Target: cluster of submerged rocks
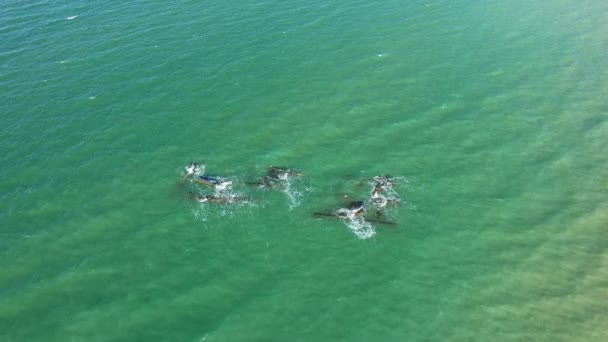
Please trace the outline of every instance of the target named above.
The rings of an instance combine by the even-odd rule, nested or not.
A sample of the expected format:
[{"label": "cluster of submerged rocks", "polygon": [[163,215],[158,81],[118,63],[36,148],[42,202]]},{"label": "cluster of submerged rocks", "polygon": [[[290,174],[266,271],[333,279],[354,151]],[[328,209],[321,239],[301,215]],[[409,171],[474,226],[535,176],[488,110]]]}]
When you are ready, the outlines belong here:
[{"label": "cluster of submerged rocks", "polygon": [[[376,234],[371,224],[396,225],[396,223],[386,219],[386,209],[401,204],[401,201],[393,187],[399,177],[393,177],[386,175],[380,175],[360,181],[358,185],[362,185],[366,180],[370,187],[370,191],[365,199],[350,200],[348,196],[343,197],[345,205],[328,212],[314,212],[313,216],[321,218],[333,218],[340,219],[360,237],[365,238]],[[201,203],[249,203],[250,199],[246,196],[233,192],[232,188],[235,178],[222,177],[205,175],[205,166],[196,162],[192,162],[184,168],[184,173],[180,185],[188,181],[202,185],[208,192],[200,192],[188,191],[188,198]],[[252,182],[246,182],[245,184],[262,188],[285,190],[289,188],[292,179],[300,179],[304,176],[303,172],[283,167],[270,166],[264,176]]]}]

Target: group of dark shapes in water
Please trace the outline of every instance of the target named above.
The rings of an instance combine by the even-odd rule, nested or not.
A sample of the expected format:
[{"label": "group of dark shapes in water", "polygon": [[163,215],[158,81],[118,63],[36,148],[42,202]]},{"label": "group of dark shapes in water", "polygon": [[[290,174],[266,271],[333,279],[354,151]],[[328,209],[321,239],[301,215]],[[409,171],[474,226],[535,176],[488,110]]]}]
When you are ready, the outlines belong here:
[{"label": "group of dark shapes in water", "polygon": [[[198,194],[192,191],[188,191],[188,197],[193,200],[203,203],[209,202],[222,203],[246,203],[250,201],[249,197],[238,194],[235,194],[232,190],[234,180],[230,178],[217,176],[209,176],[204,174],[205,170],[203,165],[192,162],[185,167],[185,173],[179,185],[183,185],[185,181],[189,180],[212,190],[213,192],[209,194]],[[270,166],[266,175],[255,182],[247,182],[245,184],[262,188],[277,189],[284,189],[288,187],[291,178],[301,178],[303,173],[285,168]]]},{"label": "group of dark shapes in water", "polygon": [[[360,238],[367,238],[376,234],[371,223],[385,225],[394,226],[398,223],[387,220],[385,212],[389,208],[402,203],[393,187],[398,178],[385,175],[380,175],[369,179],[359,181],[358,185],[362,186],[366,180],[371,188],[366,199],[351,200],[346,194],[342,199],[345,205],[326,212],[314,212],[312,216],[320,218],[338,219],[342,221]],[[188,199],[202,203],[250,203],[250,198],[232,191],[234,179],[225,177],[205,175],[205,166],[195,162],[191,162],[185,167],[184,172],[180,185],[188,181],[201,185],[212,193],[188,191]],[[300,179],[304,176],[303,172],[283,167],[269,166],[265,175],[254,181],[245,183],[246,185],[269,189],[289,190],[292,179]]]},{"label": "group of dark shapes in water", "polygon": [[[400,204],[400,199],[395,196],[393,185],[396,180],[392,177],[384,175],[372,177],[371,182],[372,188],[367,199],[363,200],[349,201],[345,208],[339,208],[330,213],[315,212],[313,216],[320,217],[335,217],[341,219],[350,219],[360,217],[364,218],[365,221],[369,222],[392,225],[396,225],[396,223],[383,220],[385,211],[387,206],[392,206]],[[367,214],[369,210],[373,213],[371,216]],[[348,195],[343,197],[348,200]]]}]

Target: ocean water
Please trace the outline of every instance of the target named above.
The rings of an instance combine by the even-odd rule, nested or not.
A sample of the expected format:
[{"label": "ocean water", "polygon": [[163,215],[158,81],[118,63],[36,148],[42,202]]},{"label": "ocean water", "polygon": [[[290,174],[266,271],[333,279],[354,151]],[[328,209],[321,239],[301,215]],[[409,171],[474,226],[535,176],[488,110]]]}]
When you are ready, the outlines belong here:
[{"label": "ocean water", "polygon": [[[608,2],[596,0],[516,1],[235,1],[2,1],[0,12],[0,341],[608,341],[608,50]],[[394,188],[402,202],[387,217],[398,226],[371,223],[371,235],[361,236],[342,221],[312,217],[343,205],[343,195],[359,200],[369,193],[368,179],[381,173],[400,177]],[[183,167],[192,160],[205,164],[206,174],[232,177],[235,191],[249,197],[250,204],[228,205],[190,202],[186,191],[207,191],[188,181],[180,188]],[[261,178],[269,164],[290,167],[306,173],[286,192],[249,187],[243,184]]]}]

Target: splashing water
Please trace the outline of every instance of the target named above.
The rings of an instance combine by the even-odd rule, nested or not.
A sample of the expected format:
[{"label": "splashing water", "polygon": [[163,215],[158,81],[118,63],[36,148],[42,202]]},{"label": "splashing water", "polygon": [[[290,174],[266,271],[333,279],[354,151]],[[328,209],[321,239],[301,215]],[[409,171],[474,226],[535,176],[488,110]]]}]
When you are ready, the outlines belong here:
[{"label": "splashing water", "polygon": [[[242,214],[245,209],[256,206],[244,193],[233,190],[231,187],[227,187],[220,189],[216,189],[211,195],[205,194],[200,190],[197,191],[197,194],[200,198],[193,202],[193,209],[195,220],[206,222],[215,217],[231,217]],[[220,203],[216,200],[210,200],[206,199],[206,196],[214,196],[223,200],[226,199]]]},{"label": "splashing water", "polygon": [[282,180],[284,180],[283,192],[286,194],[289,200],[289,206],[290,210],[292,210],[301,204],[303,199],[305,195],[309,189],[302,184],[301,182],[297,181],[293,182],[291,178],[286,177]]},{"label": "splashing water", "polygon": [[392,177],[376,176],[371,179],[368,184],[371,186],[370,193],[373,198],[375,187],[380,185],[385,198],[390,201],[391,200],[399,200],[398,194],[393,186],[396,184],[407,184],[408,182],[407,178],[400,176]]},{"label": "splashing water", "polygon": [[[235,190],[232,185],[239,184],[239,179],[236,177],[223,178],[216,177],[221,180],[214,184],[210,194],[208,188],[195,185],[191,177],[189,182],[190,186],[189,196],[195,220],[206,222],[213,216],[228,217],[232,216],[245,206],[252,206],[253,204],[244,193]],[[189,176],[196,177],[205,175],[206,168],[204,164],[199,164],[192,162],[183,169],[184,176],[182,176],[185,181]]]},{"label": "splashing water", "polygon": [[367,239],[373,237],[376,233],[375,229],[371,223],[365,220],[363,216],[357,215],[357,210],[352,210],[341,208],[333,212],[336,216],[341,218],[341,219],[345,224],[358,238],[363,239]]},{"label": "splashing water", "polygon": [[357,217],[353,216],[343,220],[346,225],[358,238],[363,239],[367,239],[373,237],[376,233],[375,229],[372,224],[368,222],[362,217]]},{"label": "splashing water", "polygon": [[196,177],[196,176],[200,176],[204,174],[205,170],[205,165],[203,164],[199,164],[192,162],[184,168],[184,169],[186,176],[192,175]]}]

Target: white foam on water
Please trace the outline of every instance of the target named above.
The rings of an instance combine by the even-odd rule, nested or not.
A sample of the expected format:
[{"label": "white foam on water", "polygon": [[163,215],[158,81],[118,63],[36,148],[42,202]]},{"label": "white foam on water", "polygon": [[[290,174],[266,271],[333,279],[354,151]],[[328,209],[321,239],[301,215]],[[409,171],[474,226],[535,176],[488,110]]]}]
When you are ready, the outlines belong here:
[{"label": "white foam on water", "polygon": [[283,182],[284,184],[283,191],[287,196],[289,200],[289,206],[290,210],[292,210],[301,204],[305,196],[309,189],[306,187],[298,180],[294,181],[290,178],[286,177]]},{"label": "white foam on water", "polygon": [[64,18],[67,20],[72,20],[77,18],[79,16],[77,15],[73,15],[75,16],[71,16]]},{"label": "white foam on water", "polygon": [[[400,201],[400,198],[397,192],[393,187],[397,184],[408,184],[409,181],[405,177],[401,176],[394,177],[390,177],[391,180],[390,183],[386,183],[381,186],[382,190],[382,194],[376,195],[374,194],[374,190],[378,182],[376,179],[378,176],[371,179],[368,184],[370,185],[370,195],[373,203],[373,199],[376,198],[384,197],[388,203],[396,201]],[[377,201],[377,203],[383,202],[385,201]]]},{"label": "white foam on water", "polygon": [[175,173],[180,175],[181,178],[180,183],[180,188],[185,185],[186,182],[191,182],[192,180],[188,177],[191,176],[199,176],[204,174],[205,170],[205,165],[203,164],[198,164],[195,166],[191,166],[193,165],[189,164],[184,167],[175,170]]},{"label": "white foam on water", "polygon": [[231,189],[227,189],[217,190],[211,193],[205,192],[204,190],[198,189],[199,190],[194,190],[195,196],[202,196],[211,195],[223,198],[228,198],[227,202],[220,203],[212,201],[208,201],[203,199],[190,201],[194,203],[194,214],[195,220],[200,221],[207,222],[213,218],[228,218],[244,214],[249,209],[256,206],[253,202],[249,200],[245,194]]},{"label": "white foam on water", "polygon": [[367,239],[373,237],[376,233],[375,229],[371,223],[367,222],[363,217],[357,216],[349,216],[348,218],[343,220],[346,225],[358,238],[363,239]]},{"label": "white foam on water", "polygon": [[358,238],[363,239],[367,239],[373,237],[376,233],[375,229],[371,223],[365,220],[363,216],[357,214],[358,210],[352,210],[344,208],[340,208],[333,213],[340,218],[346,225]]},{"label": "white foam on water", "polygon": [[200,176],[204,174],[205,170],[205,165],[203,164],[199,164],[191,163],[184,167],[184,171],[187,175]]},{"label": "white foam on water", "polygon": [[232,181],[223,181],[216,185],[215,184],[215,189],[218,194],[230,191],[232,188]]}]

